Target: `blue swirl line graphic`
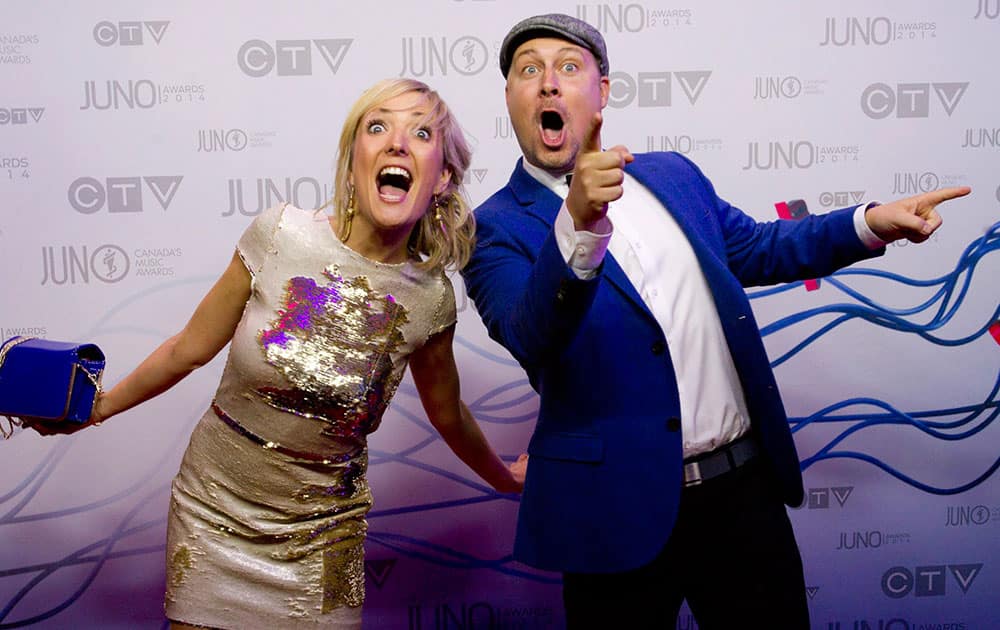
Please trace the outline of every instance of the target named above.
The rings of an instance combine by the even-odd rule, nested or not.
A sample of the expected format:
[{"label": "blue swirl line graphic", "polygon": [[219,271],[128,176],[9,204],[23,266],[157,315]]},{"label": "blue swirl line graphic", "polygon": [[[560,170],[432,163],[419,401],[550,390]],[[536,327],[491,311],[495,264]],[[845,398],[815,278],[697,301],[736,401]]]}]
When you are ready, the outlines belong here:
[{"label": "blue swirl line graphic", "polygon": [[[893,330],[915,334],[928,341],[943,346],[958,346],[967,344],[986,334],[992,324],[1000,318],[1000,302],[982,326],[968,335],[950,339],[931,334],[949,323],[958,311],[967,294],[976,266],[984,256],[1000,248],[1000,223],[996,223],[982,236],[966,247],[953,270],[945,275],[929,280],[915,280],[898,274],[872,269],[847,269],[841,270],[824,279],[824,283],[832,286],[858,301],[862,305],[842,303],[810,309],[781,318],[761,328],[762,335],[766,336],[818,316],[841,313],[842,315],[822,326],[793,347],[773,360],[772,367],[777,367],[800,352],[812,343],[841,324],[856,318]],[[865,276],[885,279],[905,286],[920,287],[941,286],[931,297],[908,308],[893,308],[883,305],[853,289],[839,279],[850,276]],[[751,300],[773,295],[794,289],[803,284],[800,282],[748,293]],[[932,317],[924,324],[912,322],[905,317],[921,314],[936,305],[938,306]]]},{"label": "blue swirl line graphic", "polygon": [[[1000,391],[1000,372],[989,394],[982,404],[960,408],[905,413],[880,400],[864,398],[846,400],[827,407],[805,418],[790,418],[794,433],[813,423],[847,422],[852,425],[842,431],[813,455],[802,460],[801,469],[805,470],[820,461],[832,459],[856,459],[870,463],[910,486],[931,494],[940,495],[953,495],[965,492],[986,481],[1000,466],[1000,456],[981,474],[970,482],[952,487],[939,487],[919,481],[899,471],[871,455],[854,451],[833,451],[835,447],[852,434],[874,427],[888,425],[900,425],[909,426],[935,438],[945,441],[960,441],[976,435],[989,426],[1000,414],[1000,400],[996,397]],[[833,412],[855,405],[868,405],[884,409],[886,414],[833,415]],[[967,412],[966,416],[950,422],[923,421],[919,418],[950,415]],[[946,433],[938,429],[954,429],[973,423],[980,416],[985,416],[979,423],[962,432]]]},{"label": "blue swirl line graphic", "polygon": [[[944,275],[927,280],[920,280],[889,272],[859,268],[843,269],[822,280],[825,286],[832,287],[853,299],[856,303],[839,303],[809,309],[783,317],[761,328],[762,335],[767,336],[819,316],[839,315],[808,334],[791,348],[771,361],[772,368],[788,361],[821,337],[847,321],[859,319],[890,330],[913,334],[933,344],[945,347],[956,347],[970,344],[985,336],[1000,319],[1000,301],[981,325],[965,335],[946,337],[938,332],[952,321],[966,299],[977,266],[984,257],[1000,248],[1000,222],[994,224],[962,251],[954,268]],[[918,431],[941,441],[956,442],[972,438],[991,425],[1000,413],[1000,369],[992,389],[981,403],[943,409],[905,412],[884,401],[861,397],[848,399],[828,406],[806,417],[789,417],[793,433],[797,433],[814,424],[844,423],[848,425],[814,454],[801,460],[803,471],[824,460],[849,459],[867,462],[911,487],[936,496],[961,494],[984,483],[1000,468],[1000,457],[971,481],[953,486],[923,482],[898,470],[874,455],[853,450],[834,450],[849,436],[878,427],[893,425]],[[848,285],[844,280],[851,276],[876,278],[894,283],[900,287],[937,288],[932,295],[909,306],[896,308],[886,306]],[[799,282],[747,293],[751,299],[760,299],[795,289],[804,283]],[[854,406],[874,407],[882,411],[873,413],[836,413]],[[923,315],[927,321],[918,324],[906,318]],[[941,421],[932,418],[960,416],[957,420]]]},{"label": "blue swirl line graphic", "polygon": [[63,567],[79,563],[81,557],[96,549],[100,549],[98,556],[92,560],[93,566],[76,590],[65,599],[48,610],[29,618],[9,623],[0,623],[0,630],[22,627],[43,621],[54,616],[74,603],[89,587],[105,563],[111,556],[114,546],[121,540],[133,534],[165,522],[165,517],[130,528],[125,527],[147,503],[166,488],[160,487],[138,500],[136,504],[121,520],[113,532],[108,537],[89,544],[70,554],[58,562],[52,563],[43,569],[14,595],[0,612],[0,622],[3,622],[21,600],[36,586]]},{"label": "blue swirl line graphic", "polygon": [[490,361],[499,365],[513,367],[519,367],[518,363],[508,356],[502,356],[488,351],[474,344],[460,335],[454,336],[454,343],[455,343]]},{"label": "blue swirl line graphic", "polygon": [[[65,454],[69,447],[69,442],[60,440],[48,452],[34,469],[10,491],[6,494],[0,497],[0,505],[10,500],[26,488],[30,486],[32,482],[38,479],[44,479],[50,474],[51,470]],[[1,524],[6,518],[15,514],[23,507],[23,503],[17,505],[9,512],[0,517]]]}]

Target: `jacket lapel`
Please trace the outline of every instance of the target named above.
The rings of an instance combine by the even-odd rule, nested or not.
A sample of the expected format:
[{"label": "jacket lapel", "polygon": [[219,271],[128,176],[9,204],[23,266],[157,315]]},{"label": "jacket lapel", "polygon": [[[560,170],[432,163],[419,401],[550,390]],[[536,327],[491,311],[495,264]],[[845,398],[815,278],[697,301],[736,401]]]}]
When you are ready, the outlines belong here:
[{"label": "jacket lapel", "polygon": [[699,209],[692,208],[680,189],[670,176],[660,170],[655,160],[641,159],[647,156],[639,155],[633,163],[625,168],[629,174],[653,193],[656,198],[663,204],[665,211],[671,214],[692,246],[699,261],[704,269],[707,262],[706,257],[711,257],[717,265],[720,261],[705,241],[697,227],[701,220],[691,214]]},{"label": "jacket lapel", "polygon": [[634,286],[610,252],[606,254],[604,261],[604,277],[630,301],[639,309],[649,317],[653,318],[652,314]]},{"label": "jacket lapel", "polygon": [[523,167],[523,158],[519,158],[508,184],[514,197],[529,216],[536,218],[551,228],[562,204],[562,199],[530,175]]},{"label": "jacket lapel", "polygon": [[741,312],[746,304],[745,294],[743,289],[730,273],[724,255],[706,241],[699,226],[706,221],[695,213],[708,213],[710,210],[692,204],[671,176],[659,168],[657,161],[646,159],[641,155],[625,170],[640,183],[648,188],[674,218],[692,247],[724,323],[724,327],[729,318],[723,316],[731,309]]},{"label": "jacket lapel", "polygon": [[[509,182],[512,193],[527,214],[538,219],[551,229],[562,205],[562,199],[531,176],[523,167],[521,158],[518,162]],[[637,308],[652,318],[650,311],[611,253],[605,255],[603,276]]]}]

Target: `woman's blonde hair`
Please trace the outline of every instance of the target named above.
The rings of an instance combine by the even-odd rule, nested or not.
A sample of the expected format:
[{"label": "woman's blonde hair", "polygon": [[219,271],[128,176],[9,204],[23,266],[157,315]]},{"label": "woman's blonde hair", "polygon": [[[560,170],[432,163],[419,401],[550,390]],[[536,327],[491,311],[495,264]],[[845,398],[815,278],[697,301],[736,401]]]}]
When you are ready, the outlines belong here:
[{"label": "woman's blonde hair", "polygon": [[362,93],[347,115],[340,137],[336,164],[334,197],[331,201],[342,241],[347,239],[349,228],[348,206],[351,202],[352,190],[349,180],[353,167],[353,147],[362,120],[367,113],[387,101],[410,92],[419,92],[427,98],[430,109],[420,124],[428,126],[440,137],[443,150],[443,164],[450,172],[451,176],[447,188],[439,195],[414,227],[409,239],[408,248],[411,255],[424,258],[417,266],[427,269],[438,268],[461,269],[469,260],[475,241],[475,222],[464,192],[463,181],[471,160],[471,153],[460,126],[439,94],[421,81],[400,78],[379,81]]}]

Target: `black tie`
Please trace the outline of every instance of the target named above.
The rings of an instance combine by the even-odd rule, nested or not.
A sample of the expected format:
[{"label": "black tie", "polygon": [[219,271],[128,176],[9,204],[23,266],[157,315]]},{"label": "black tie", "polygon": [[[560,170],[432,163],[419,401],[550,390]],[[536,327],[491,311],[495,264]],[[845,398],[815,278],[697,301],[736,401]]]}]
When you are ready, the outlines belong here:
[{"label": "black tie", "polygon": [[572,184],[571,183],[573,175],[572,173],[569,173],[565,175],[565,180],[568,187]]}]

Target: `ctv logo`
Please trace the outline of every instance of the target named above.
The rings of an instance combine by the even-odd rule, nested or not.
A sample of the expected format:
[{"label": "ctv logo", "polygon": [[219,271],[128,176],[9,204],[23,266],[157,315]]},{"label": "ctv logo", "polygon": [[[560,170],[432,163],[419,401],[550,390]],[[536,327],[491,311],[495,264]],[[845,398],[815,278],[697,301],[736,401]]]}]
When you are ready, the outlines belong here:
[{"label": "ctv logo", "polygon": [[109,213],[130,213],[143,211],[142,183],[144,182],[163,210],[167,210],[184,176],[173,176],[109,177],[103,181],[90,177],[79,177],[71,183],[68,192],[69,203],[77,211],[84,214],[93,214],[106,207]]},{"label": "ctv logo", "polygon": [[375,585],[378,589],[382,588],[392,571],[397,561],[396,557],[386,559],[366,559],[364,562],[364,573]]},{"label": "ctv logo", "polygon": [[831,496],[840,507],[844,507],[849,497],[854,490],[853,486],[840,487],[814,488],[807,489],[804,502],[799,506],[793,509],[831,509]]},{"label": "ctv logo", "polygon": [[275,71],[278,76],[308,76],[313,74],[313,45],[332,73],[336,74],[354,40],[352,39],[277,40],[273,48],[268,42],[256,39],[245,42],[238,51],[237,60],[239,67],[248,76],[257,78],[266,76]]},{"label": "ctv logo", "polygon": [[115,23],[110,21],[101,21],[96,24],[93,30],[94,39],[100,46],[109,47],[117,44],[123,46],[140,46],[144,44],[144,28],[156,43],[160,43],[170,22],[166,21],[124,21]]},{"label": "ctv logo", "polygon": [[481,169],[470,169],[466,171],[463,180],[463,185],[469,185],[473,183],[477,183],[481,184],[484,180],[488,173],[488,169],[483,168]]},{"label": "ctv logo", "polygon": [[889,598],[898,599],[905,597],[912,592],[916,597],[943,596],[947,594],[948,574],[952,576],[954,582],[961,590],[963,594],[968,592],[983,567],[983,563],[973,563],[969,564],[919,566],[913,569],[899,566],[892,567],[883,574],[881,583],[884,594]]},{"label": "ctv logo", "polygon": [[958,105],[969,86],[969,82],[940,82],[936,83],[898,83],[895,88],[885,83],[870,84],[861,94],[861,110],[871,119],[883,119],[895,114],[895,118],[930,118],[930,96],[932,89],[946,114],[950,117]]},{"label": "ctv logo", "polygon": [[39,123],[45,110],[44,108],[4,108],[0,107],[0,125],[20,125],[27,124],[31,121]]},{"label": "ctv logo", "polygon": [[865,199],[865,191],[829,191],[821,193],[819,197],[819,201],[820,205],[826,208],[833,207],[846,207],[850,205],[860,205]]},{"label": "ctv logo", "polygon": [[699,71],[651,72],[639,72],[634,75],[623,72],[611,72],[609,76],[610,87],[608,105],[614,108],[624,108],[637,101],[637,106],[641,108],[654,107],[672,107],[672,87],[674,80],[680,86],[691,105],[695,105],[712,74],[708,69]]}]

